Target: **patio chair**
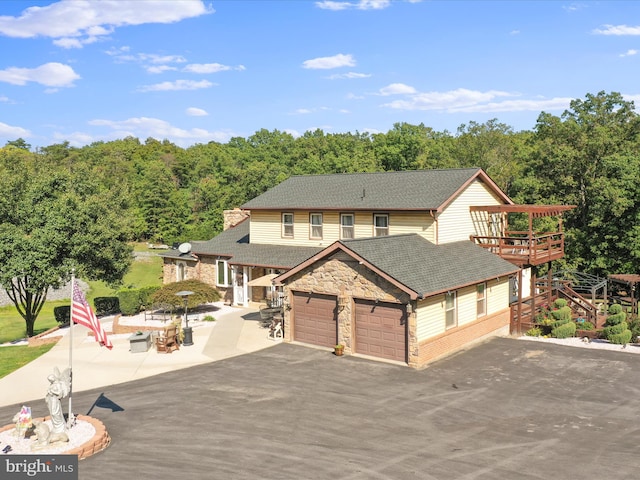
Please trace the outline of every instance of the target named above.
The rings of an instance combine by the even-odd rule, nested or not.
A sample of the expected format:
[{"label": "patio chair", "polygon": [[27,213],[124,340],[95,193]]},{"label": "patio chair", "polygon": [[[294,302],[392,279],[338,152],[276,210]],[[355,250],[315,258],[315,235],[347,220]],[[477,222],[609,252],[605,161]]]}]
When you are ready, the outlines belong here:
[{"label": "patio chair", "polygon": [[271,322],[270,329],[268,334],[268,338],[270,338],[274,340],[278,338],[283,338],[283,320],[281,315],[275,315]]},{"label": "patio chair", "polygon": [[179,345],[177,328],[175,323],[164,328],[156,338],[155,342],[156,344],[156,349],[158,353],[171,353],[175,350],[179,350]]}]

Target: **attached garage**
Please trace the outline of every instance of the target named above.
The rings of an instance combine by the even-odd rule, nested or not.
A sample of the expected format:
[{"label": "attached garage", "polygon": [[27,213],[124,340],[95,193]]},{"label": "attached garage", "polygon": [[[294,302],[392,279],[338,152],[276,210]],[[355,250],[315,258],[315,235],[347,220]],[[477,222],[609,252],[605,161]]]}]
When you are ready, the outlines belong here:
[{"label": "attached garage", "polygon": [[407,326],[405,310],[402,305],[355,299],[355,342],[354,351],[361,354],[403,362],[407,362]]},{"label": "attached garage", "polygon": [[333,347],[337,341],[337,296],[325,295],[301,292],[293,292],[293,336],[295,341],[326,347]]}]

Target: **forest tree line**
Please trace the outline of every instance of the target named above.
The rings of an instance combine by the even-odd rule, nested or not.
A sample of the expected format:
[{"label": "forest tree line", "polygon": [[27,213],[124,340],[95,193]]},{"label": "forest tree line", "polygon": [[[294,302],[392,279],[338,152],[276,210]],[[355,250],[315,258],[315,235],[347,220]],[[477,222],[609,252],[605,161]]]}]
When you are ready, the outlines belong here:
[{"label": "forest tree line", "polygon": [[20,201],[20,195],[10,193],[18,185],[38,181],[44,189],[57,187],[52,179],[58,173],[84,180],[70,183],[82,188],[90,177],[91,188],[104,192],[104,205],[119,217],[112,227],[128,240],[171,244],[185,241],[210,239],[222,230],[222,210],[237,207],[293,175],[480,167],[518,204],[569,204],[577,207],[563,216],[566,238],[566,268],[601,275],[612,273],[640,273],[640,120],[632,102],[625,101],[619,93],[599,92],[571,102],[570,108],[558,116],[541,112],[532,131],[516,131],[495,119],[482,123],[471,122],[461,125],[455,133],[436,131],[423,124],[396,123],[387,133],[327,133],[320,130],[310,131],[297,138],[285,132],[261,130],[246,138],[234,137],[226,143],[212,142],[181,148],[166,140],[127,138],[74,148],[66,142],[32,150],[24,139],[10,141],[0,149],[0,183],[13,179],[13,188],[5,185],[3,202],[9,209],[12,201]]}]

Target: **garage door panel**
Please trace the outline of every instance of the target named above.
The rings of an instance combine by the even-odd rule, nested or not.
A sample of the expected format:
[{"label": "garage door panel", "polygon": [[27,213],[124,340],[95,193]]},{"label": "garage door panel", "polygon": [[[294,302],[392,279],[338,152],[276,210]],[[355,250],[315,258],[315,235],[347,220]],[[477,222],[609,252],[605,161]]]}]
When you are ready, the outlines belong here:
[{"label": "garage door panel", "polygon": [[332,347],[337,341],[337,334],[336,313],[337,299],[335,296],[304,293],[300,292],[294,292],[293,299],[293,324],[294,340],[321,346]]},{"label": "garage door panel", "polygon": [[402,306],[393,304],[377,303],[357,299],[356,303],[355,334],[355,351],[362,354],[406,362],[406,318]]}]

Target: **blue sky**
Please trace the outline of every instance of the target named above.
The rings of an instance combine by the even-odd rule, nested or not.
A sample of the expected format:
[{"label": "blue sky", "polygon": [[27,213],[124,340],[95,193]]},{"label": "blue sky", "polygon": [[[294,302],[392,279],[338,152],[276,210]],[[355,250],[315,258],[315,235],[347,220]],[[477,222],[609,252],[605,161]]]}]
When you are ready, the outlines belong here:
[{"label": "blue sky", "polygon": [[171,141],[183,147],[211,141],[226,142],[234,136],[247,137],[261,129],[285,131],[297,136],[319,128],[326,133],[387,132],[396,122],[421,123],[438,131],[455,132],[460,125],[496,118],[517,130],[532,130],[541,111],[560,115],[572,99],[603,91],[621,93],[629,100],[640,101],[640,2],[484,1],[356,0],[347,1],[276,0],[234,0],[203,2],[197,0],[3,1],[0,8],[0,146],[21,137],[35,148],[68,141],[74,147],[131,136]]}]

